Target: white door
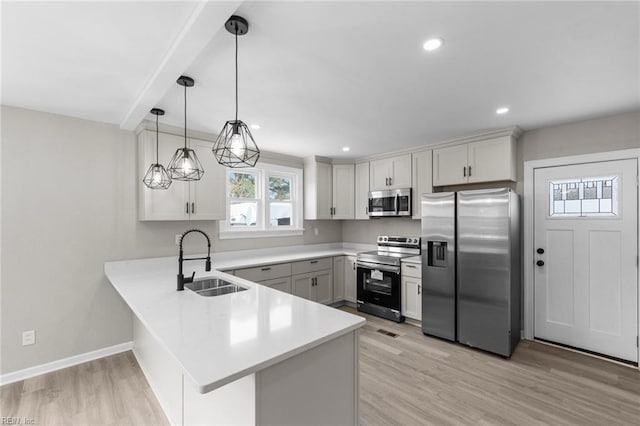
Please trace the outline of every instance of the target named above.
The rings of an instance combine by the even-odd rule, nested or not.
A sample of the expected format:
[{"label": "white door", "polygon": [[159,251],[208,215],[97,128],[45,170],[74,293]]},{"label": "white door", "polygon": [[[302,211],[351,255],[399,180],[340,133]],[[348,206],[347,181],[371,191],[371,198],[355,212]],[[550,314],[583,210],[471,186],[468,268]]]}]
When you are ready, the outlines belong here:
[{"label": "white door", "polygon": [[317,192],[317,219],[331,219],[331,211],[333,199],[332,198],[332,165],[327,163],[317,162],[317,174],[316,178]]},{"label": "white door", "polygon": [[370,161],[370,185],[371,191],[382,190],[388,189],[389,183],[389,178],[391,175],[390,164],[389,159],[381,159],[381,160]]},{"label": "white door", "polygon": [[638,361],[637,337],[638,333],[638,271],[637,266],[638,240],[637,160],[630,159],[535,169],[534,229],[535,285],[535,337],[635,362]]},{"label": "white door", "polygon": [[354,164],[348,164],[344,165],[333,165],[333,186],[332,190],[334,211],[332,219],[354,219],[354,202],[355,192],[354,188],[355,184],[354,169]]},{"label": "white door", "polygon": [[292,294],[310,300],[315,300],[312,291],[312,278],[315,276],[307,272],[307,274],[303,274],[297,275],[292,276]]},{"label": "white door", "polygon": [[412,159],[410,154],[401,156],[395,157],[389,159],[391,172],[390,178],[390,183],[389,187],[392,189],[397,189],[410,188],[412,183]]},{"label": "white door", "polygon": [[345,300],[349,302],[356,303],[356,278],[356,256],[347,256],[347,260],[345,263],[345,285],[344,283],[345,291]]},{"label": "white door", "polygon": [[468,162],[467,175],[469,183],[497,181],[502,180],[515,180],[515,147],[510,136],[504,136],[502,137],[470,143],[468,146]]},{"label": "white door", "polygon": [[369,162],[364,163],[355,164],[355,219],[369,219],[368,212],[368,197],[370,177],[369,172]]},{"label": "white door", "polygon": [[468,148],[467,144],[459,145],[433,150],[433,186],[451,185],[467,183],[468,179],[467,175],[468,157]]},{"label": "white door", "polygon": [[330,270],[325,270],[315,273],[315,301],[322,304],[328,304],[332,303],[333,297],[333,269],[328,269]]},{"label": "white door", "polygon": [[401,279],[401,294],[402,296],[401,305],[402,312],[404,316],[417,320],[421,320],[421,309],[422,305],[421,286],[421,279],[410,277],[403,277]]},{"label": "white door", "polygon": [[346,257],[344,256],[333,257],[333,302],[337,302],[341,301],[345,299],[345,261]]},{"label": "white door", "polygon": [[190,139],[190,146],[196,153],[204,169],[204,174],[201,180],[190,183],[190,219],[195,220],[222,220],[226,219],[226,167],[220,165],[217,161],[212,153],[212,149],[213,143],[195,139]]}]

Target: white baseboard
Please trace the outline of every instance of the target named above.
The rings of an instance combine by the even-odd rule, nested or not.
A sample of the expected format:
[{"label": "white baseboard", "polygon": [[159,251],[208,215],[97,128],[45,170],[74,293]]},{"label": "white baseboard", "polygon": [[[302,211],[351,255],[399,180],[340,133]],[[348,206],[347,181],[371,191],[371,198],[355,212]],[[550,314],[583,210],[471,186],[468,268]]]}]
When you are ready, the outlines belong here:
[{"label": "white baseboard", "polygon": [[40,375],[69,367],[104,357],[131,350],[133,346],[133,342],[126,342],[120,344],[77,355],[17,371],[0,375],[0,386],[11,383],[23,380]]}]

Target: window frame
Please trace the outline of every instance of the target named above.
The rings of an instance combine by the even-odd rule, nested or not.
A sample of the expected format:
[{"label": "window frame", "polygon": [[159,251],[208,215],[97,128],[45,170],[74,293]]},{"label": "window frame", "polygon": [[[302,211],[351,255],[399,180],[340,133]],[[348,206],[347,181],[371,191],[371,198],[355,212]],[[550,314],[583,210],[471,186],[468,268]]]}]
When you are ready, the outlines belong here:
[{"label": "window frame", "polygon": [[[265,163],[261,163],[252,168],[244,168],[240,169],[226,168],[225,173],[225,184],[226,220],[219,220],[219,239],[295,236],[303,235],[303,169]],[[244,198],[230,198],[230,181],[229,177],[231,172],[240,173],[250,173],[256,175],[256,199],[245,199],[249,202],[257,202],[256,227],[238,227],[230,225],[230,212],[232,201],[242,201]],[[291,204],[291,218],[290,225],[280,226],[272,225],[270,219],[272,202],[277,204],[278,200],[269,200],[269,177],[281,177],[290,179],[291,184],[289,201],[281,201]]]}]

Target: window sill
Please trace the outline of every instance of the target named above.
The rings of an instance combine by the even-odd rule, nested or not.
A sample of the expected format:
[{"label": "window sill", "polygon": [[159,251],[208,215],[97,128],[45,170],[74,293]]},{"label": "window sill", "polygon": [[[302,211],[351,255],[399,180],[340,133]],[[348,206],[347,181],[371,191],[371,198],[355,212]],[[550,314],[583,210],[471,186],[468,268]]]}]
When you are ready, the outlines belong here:
[{"label": "window sill", "polygon": [[279,237],[302,236],[305,228],[289,228],[284,230],[256,230],[234,231],[221,231],[218,238],[222,240],[227,239],[237,239],[260,238]]}]

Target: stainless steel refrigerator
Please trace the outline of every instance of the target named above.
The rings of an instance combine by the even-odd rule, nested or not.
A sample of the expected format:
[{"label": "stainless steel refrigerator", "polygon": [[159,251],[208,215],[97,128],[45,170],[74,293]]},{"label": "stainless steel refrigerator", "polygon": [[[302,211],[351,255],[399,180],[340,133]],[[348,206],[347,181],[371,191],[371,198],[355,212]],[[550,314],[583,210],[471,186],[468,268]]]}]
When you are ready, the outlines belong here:
[{"label": "stainless steel refrigerator", "polygon": [[423,333],[462,343],[504,356],[509,357],[520,339],[520,281],[519,202],[517,194],[507,188],[424,194],[421,199],[422,217],[422,327]]}]

